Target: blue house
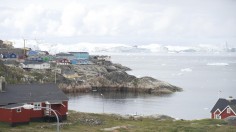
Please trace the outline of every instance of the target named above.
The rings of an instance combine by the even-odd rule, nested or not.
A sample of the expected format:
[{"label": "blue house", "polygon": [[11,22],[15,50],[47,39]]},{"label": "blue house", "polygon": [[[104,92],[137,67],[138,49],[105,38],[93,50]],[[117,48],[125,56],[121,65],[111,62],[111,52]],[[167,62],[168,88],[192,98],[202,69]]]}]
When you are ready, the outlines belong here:
[{"label": "blue house", "polygon": [[11,53],[10,55],[9,53],[9,58],[12,59],[16,59],[17,57],[17,55],[13,53]]},{"label": "blue house", "polygon": [[76,59],[73,59],[72,65],[74,62],[75,64],[77,60],[78,61],[77,64],[88,64],[89,60],[89,53],[87,52],[70,52],[68,53],[73,54]]},{"label": "blue house", "polygon": [[68,52],[72,54],[77,58],[75,59],[87,59],[88,61],[89,57],[89,53],[87,52]]},{"label": "blue house", "polygon": [[38,54],[38,52],[36,51],[31,50],[27,52],[27,55],[30,56],[34,56]]},{"label": "blue house", "polygon": [[76,59],[72,59],[74,60],[70,60],[71,64],[74,65],[78,64],[78,60]]}]

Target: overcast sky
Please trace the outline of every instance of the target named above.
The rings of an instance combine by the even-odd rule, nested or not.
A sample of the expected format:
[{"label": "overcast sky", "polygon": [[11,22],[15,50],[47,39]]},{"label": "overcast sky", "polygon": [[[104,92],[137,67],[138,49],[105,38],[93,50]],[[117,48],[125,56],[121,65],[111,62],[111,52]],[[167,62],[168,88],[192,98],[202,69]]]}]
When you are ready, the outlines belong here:
[{"label": "overcast sky", "polygon": [[232,46],[236,47],[236,0],[0,0],[0,39],[19,39],[23,38],[32,39],[40,39],[45,41],[71,43],[77,42],[104,43],[120,43],[136,45],[141,44],[148,44],[152,43],[178,45],[185,45],[206,44],[223,45],[226,41]]}]

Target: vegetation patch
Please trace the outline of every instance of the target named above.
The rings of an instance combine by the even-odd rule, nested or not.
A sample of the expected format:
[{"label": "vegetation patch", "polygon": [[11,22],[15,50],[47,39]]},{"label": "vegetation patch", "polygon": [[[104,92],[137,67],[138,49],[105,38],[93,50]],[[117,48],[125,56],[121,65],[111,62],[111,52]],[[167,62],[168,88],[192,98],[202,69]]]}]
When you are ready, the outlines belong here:
[{"label": "vegetation patch", "polygon": [[[112,131],[119,132],[160,132],[180,132],[178,131],[185,132],[206,132],[204,131],[213,132],[223,132],[221,131],[234,132],[236,129],[236,127],[228,125],[224,120],[207,119],[197,120],[190,120],[192,121],[184,120],[175,120],[171,118],[158,119],[154,117],[131,118],[112,114],[102,114],[84,113],[72,111],[69,111],[68,120],[60,124],[60,130],[63,132],[78,132],[76,131],[85,132],[98,132],[109,131],[114,132]],[[15,127],[11,127],[5,123],[0,123],[0,132],[11,132],[15,131],[20,132],[32,132],[30,131],[39,132],[43,132],[45,131],[50,132],[54,132],[56,129],[56,123],[38,122],[33,122],[28,125],[24,125]]]}]

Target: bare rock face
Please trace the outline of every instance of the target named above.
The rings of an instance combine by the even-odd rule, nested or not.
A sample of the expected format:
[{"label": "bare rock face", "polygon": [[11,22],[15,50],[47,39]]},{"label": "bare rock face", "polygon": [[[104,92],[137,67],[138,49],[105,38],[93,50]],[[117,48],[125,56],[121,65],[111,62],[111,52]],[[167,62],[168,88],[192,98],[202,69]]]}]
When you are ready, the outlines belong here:
[{"label": "bare rock face", "polygon": [[[88,79],[83,83],[82,84],[77,86],[76,88],[79,89],[81,85],[86,86],[92,90],[94,89],[100,91],[122,91],[135,92],[139,92],[153,94],[170,94],[174,92],[178,92],[183,90],[182,89],[178,87],[172,85],[166,82],[161,81],[153,78],[152,77],[148,77],[136,78],[135,76],[127,74],[126,72],[122,71],[114,71],[110,72],[107,72],[100,76],[92,77]],[[71,86],[67,86],[70,88],[71,90]],[[68,91],[68,88],[66,88],[66,91]],[[75,90],[78,91],[80,90]]]},{"label": "bare rock face", "polygon": [[236,126],[236,116],[229,116],[231,117],[226,117],[228,118],[224,119],[229,125]]}]

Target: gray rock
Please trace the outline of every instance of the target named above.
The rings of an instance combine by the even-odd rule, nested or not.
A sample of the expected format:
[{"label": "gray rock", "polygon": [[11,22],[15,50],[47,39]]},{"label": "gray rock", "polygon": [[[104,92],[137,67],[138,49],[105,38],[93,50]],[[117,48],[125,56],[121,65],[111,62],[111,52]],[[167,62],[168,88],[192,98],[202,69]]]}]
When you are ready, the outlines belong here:
[{"label": "gray rock", "polygon": [[231,125],[236,126],[236,116],[231,116],[224,119],[229,125]]}]

